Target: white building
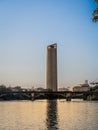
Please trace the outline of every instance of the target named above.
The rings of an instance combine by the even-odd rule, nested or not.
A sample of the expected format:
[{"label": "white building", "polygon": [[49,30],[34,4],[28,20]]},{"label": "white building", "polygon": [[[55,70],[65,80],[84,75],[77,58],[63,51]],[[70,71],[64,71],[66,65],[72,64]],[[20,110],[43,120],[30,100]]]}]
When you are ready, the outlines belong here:
[{"label": "white building", "polygon": [[73,87],[73,92],[85,92],[90,90],[90,87],[87,80],[85,80],[85,83],[78,86]]},{"label": "white building", "polygon": [[73,92],[85,92],[90,90],[90,87],[88,87],[84,86],[86,87],[76,86],[74,87],[73,88]]},{"label": "white building", "polygon": [[69,91],[69,89],[64,87],[62,88],[58,88],[59,91]]}]

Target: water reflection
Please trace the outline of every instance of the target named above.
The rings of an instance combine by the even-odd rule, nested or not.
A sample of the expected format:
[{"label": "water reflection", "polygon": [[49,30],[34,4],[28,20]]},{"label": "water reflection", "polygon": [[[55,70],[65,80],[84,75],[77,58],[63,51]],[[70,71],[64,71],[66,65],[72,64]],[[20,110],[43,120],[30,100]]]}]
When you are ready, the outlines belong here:
[{"label": "water reflection", "polygon": [[58,119],[57,106],[57,100],[47,100],[47,111],[46,124],[47,130],[57,130],[58,128]]}]

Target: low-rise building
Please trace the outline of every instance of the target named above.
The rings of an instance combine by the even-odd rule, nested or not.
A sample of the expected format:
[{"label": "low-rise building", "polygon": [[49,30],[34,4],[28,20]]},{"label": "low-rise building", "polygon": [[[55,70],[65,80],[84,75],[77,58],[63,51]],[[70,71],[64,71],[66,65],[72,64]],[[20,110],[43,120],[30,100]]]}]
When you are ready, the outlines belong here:
[{"label": "low-rise building", "polygon": [[22,91],[22,90],[21,86],[15,86],[17,87],[12,87],[11,90],[13,92],[18,92]]},{"label": "low-rise building", "polygon": [[73,88],[73,92],[83,92],[90,91],[90,87],[87,80],[86,79],[85,83],[78,86],[74,86]]},{"label": "low-rise building", "polygon": [[73,92],[83,92],[90,91],[90,87],[84,86],[76,86],[74,87],[73,88]]},{"label": "low-rise building", "polygon": [[45,89],[41,87],[33,89],[36,91],[44,91]]},{"label": "low-rise building", "polygon": [[69,89],[64,87],[62,88],[58,88],[59,91],[69,91]]}]

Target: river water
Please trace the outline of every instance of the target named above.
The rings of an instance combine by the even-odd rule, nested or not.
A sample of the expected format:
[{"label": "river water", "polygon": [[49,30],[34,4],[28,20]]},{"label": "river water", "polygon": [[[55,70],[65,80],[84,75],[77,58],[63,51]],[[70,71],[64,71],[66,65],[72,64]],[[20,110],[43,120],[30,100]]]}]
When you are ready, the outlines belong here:
[{"label": "river water", "polygon": [[64,100],[57,100],[59,101],[53,100],[49,101],[45,100],[41,101],[38,100],[38,101],[31,102],[33,101],[8,101],[0,102],[0,130],[98,130],[98,102],[75,101],[67,102]]}]

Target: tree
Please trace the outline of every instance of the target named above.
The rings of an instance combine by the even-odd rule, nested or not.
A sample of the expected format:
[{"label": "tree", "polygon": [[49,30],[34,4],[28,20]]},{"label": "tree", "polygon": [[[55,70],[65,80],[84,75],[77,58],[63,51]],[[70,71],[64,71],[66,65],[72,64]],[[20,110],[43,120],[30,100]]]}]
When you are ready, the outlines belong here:
[{"label": "tree", "polygon": [[6,90],[6,86],[4,85],[0,85],[0,92],[5,92]]},{"label": "tree", "polygon": [[[94,10],[93,15],[93,20],[94,22],[98,22],[98,7],[97,8]],[[96,2],[97,6],[98,6],[98,0],[93,0]]]}]

